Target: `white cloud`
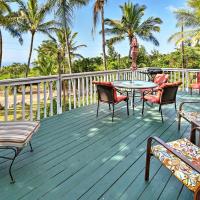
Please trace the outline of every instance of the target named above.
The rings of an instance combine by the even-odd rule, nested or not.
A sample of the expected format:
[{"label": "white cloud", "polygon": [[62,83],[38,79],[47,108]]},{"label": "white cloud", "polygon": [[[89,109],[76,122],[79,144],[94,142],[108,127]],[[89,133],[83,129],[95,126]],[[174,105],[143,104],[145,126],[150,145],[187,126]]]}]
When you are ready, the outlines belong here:
[{"label": "white cloud", "polygon": [[172,5],[169,6],[165,8],[171,12],[173,12],[177,11],[178,8]]}]

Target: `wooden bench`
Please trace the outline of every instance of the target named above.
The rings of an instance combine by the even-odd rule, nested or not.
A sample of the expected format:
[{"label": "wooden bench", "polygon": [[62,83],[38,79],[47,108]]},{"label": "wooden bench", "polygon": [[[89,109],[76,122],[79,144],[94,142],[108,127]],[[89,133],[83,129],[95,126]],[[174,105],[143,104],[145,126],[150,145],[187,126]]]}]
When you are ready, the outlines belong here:
[{"label": "wooden bench", "polygon": [[15,181],[12,174],[12,166],[16,158],[24,147],[29,143],[31,149],[31,153],[33,151],[32,146],[30,141],[33,135],[38,129],[40,125],[40,123],[38,122],[20,121],[18,122],[0,122],[0,149],[9,149],[14,151],[14,155],[13,157],[1,156],[0,157],[5,159],[12,160],[12,161],[9,168],[9,174],[11,179],[11,183],[14,183]]},{"label": "wooden bench", "polygon": [[[194,141],[189,140],[185,138],[177,140],[172,142],[166,143],[164,142],[160,139],[156,137],[150,137],[147,142],[146,168],[145,175],[145,180],[147,181],[149,180],[150,162],[151,157],[153,156],[159,160],[166,168],[170,170],[173,175],[180,181],[190,190],[194,193],[194,200],[200,200],[200,148],[194,144]],[[152,141],[156,141],[159,145],[152,146]],[[200,127],[197,127],[194,129],[200,131]],[[197,133],[196,132],[196,131],[192,131],[191,134]],[[192,134],[191,139],[195,137]]]}]

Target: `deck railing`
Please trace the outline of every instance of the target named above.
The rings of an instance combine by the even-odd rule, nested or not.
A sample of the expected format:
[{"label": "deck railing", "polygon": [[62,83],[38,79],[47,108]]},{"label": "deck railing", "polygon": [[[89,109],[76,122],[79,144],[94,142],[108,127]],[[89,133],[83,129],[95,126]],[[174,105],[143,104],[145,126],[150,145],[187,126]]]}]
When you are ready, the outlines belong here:
[{"label": "deck railing", "polygon": [[[28,78],[10,79],[0,81],[0,121],[17,120],[21,119],[24,120],[38,120],[61,113],[66,110],[70,110],[79,107],[91,104],[96,103],[96,89],[92,82],[93,80],[102,81],[127,80],[148,80],[148,77],[140,72],[147,69],[140,69],[132,73],[128,68],[124,70],[116,70],[96,72],[91,72],[71,74],[64,74],[60,76],[52,76]],[[189,85],[193,81],[194,74],[200,71],[199,69],[173,69],[165,68],[164,71],[169,73],[171,82],[177,81],[179,80],[183,82],[181,89],[183,91],[188,91]]]}]

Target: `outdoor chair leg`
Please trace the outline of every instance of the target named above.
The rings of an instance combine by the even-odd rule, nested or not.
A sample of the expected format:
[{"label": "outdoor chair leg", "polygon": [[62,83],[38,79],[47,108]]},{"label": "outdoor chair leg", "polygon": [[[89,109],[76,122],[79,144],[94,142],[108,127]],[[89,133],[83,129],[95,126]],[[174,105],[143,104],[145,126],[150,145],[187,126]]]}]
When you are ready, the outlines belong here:
[{"label": "outdoor chair leg", "polygon": [[177,106],[175,101],[175,111],[177,111]]},{"label": "outdoor chair leg", "polygon": [[127,114],[129,117],[129,100],[128,99],[126,100],[127,106]]},{"label": "outdoor chair leg", "polygon": [[31,142],[29,140],[30,152],[33,152],[33,150]]},{"label": "outdoor chair leg", "polygon": [[160,104],[159,108],[162,120],[162,124],[164,122],[163,117],[161,104]]},{"label": "outdoor chair leg", "polygon": [[109,102],[109,110],[111,110],[111,107]]},{"label": "outdoor chair leg", "polygon": [[100,104],[99,99],[98,101],[97,108],[97,112],[96,117],[98,117],[99,108]]},{"label": "outdoor chair leg", "polygon": [[145,175],[145,181],[148,181],[149,179],[150,164],[151,154],[151,144],[152,140],[150,137],[147,142],[147,146],[146,159]]},{"label": "outdoor chair leg", "polygon": [[112,121],[113,123],[114,115],[114,105],[113,103],[113,108],[112,117]]},{"label": "outdoor chair leg", "polygon": [[145,103],[143,98],[142,107],[142,116],[144,113],[144,103]]},{"label": "outdoor chair leg", "polygon": [[195,191],[194,196],[194,198],[192,199],[196,200],[200,200],[200,187]]},{"label": "outdoor chair leg", "polygon": [[12,166],[15,160],[19,153],[20,153],[21,149],[17,148],[17,149],[12,148],[12,150],[13,150],[15,154],[13,158],[11,159],[12,161],[9,168],[9,173],[11,180],[11,184],[14,184],[15,182],[15,181],[12,174]]}]

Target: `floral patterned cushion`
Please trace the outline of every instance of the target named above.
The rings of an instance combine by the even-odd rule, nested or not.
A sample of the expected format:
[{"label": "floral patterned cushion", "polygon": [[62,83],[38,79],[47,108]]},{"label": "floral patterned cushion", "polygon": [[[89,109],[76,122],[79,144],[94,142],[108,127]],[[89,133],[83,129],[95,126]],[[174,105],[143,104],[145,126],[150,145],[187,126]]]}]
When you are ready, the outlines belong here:
[{"label": "floral patterned cushion", "polygon": [[[152,147],[152,154],[161,161],[163,165],[167,168],[189,189],[194,192],[195,192],[200,185],[200,174],[196,171],[186,164],[176,156],[167,150],[167,149],[160,145],[159,145]],[[169,146],[174,149],[178,152],[183,155],[190,161],[195,165],[200,166],[200,148],[191,143],[189,140],[185,139],[179,139],[179,140],[171,142],[168,143]]]},{"label": "floral patterned cushion", "polygon": [[191,112],[183,111],[183,110],[178,113],[181,114],[181,116],[188,120],[189,122],[193,122],[191,121],[195,122],[199,122],[200,124],[200,112]]}]

